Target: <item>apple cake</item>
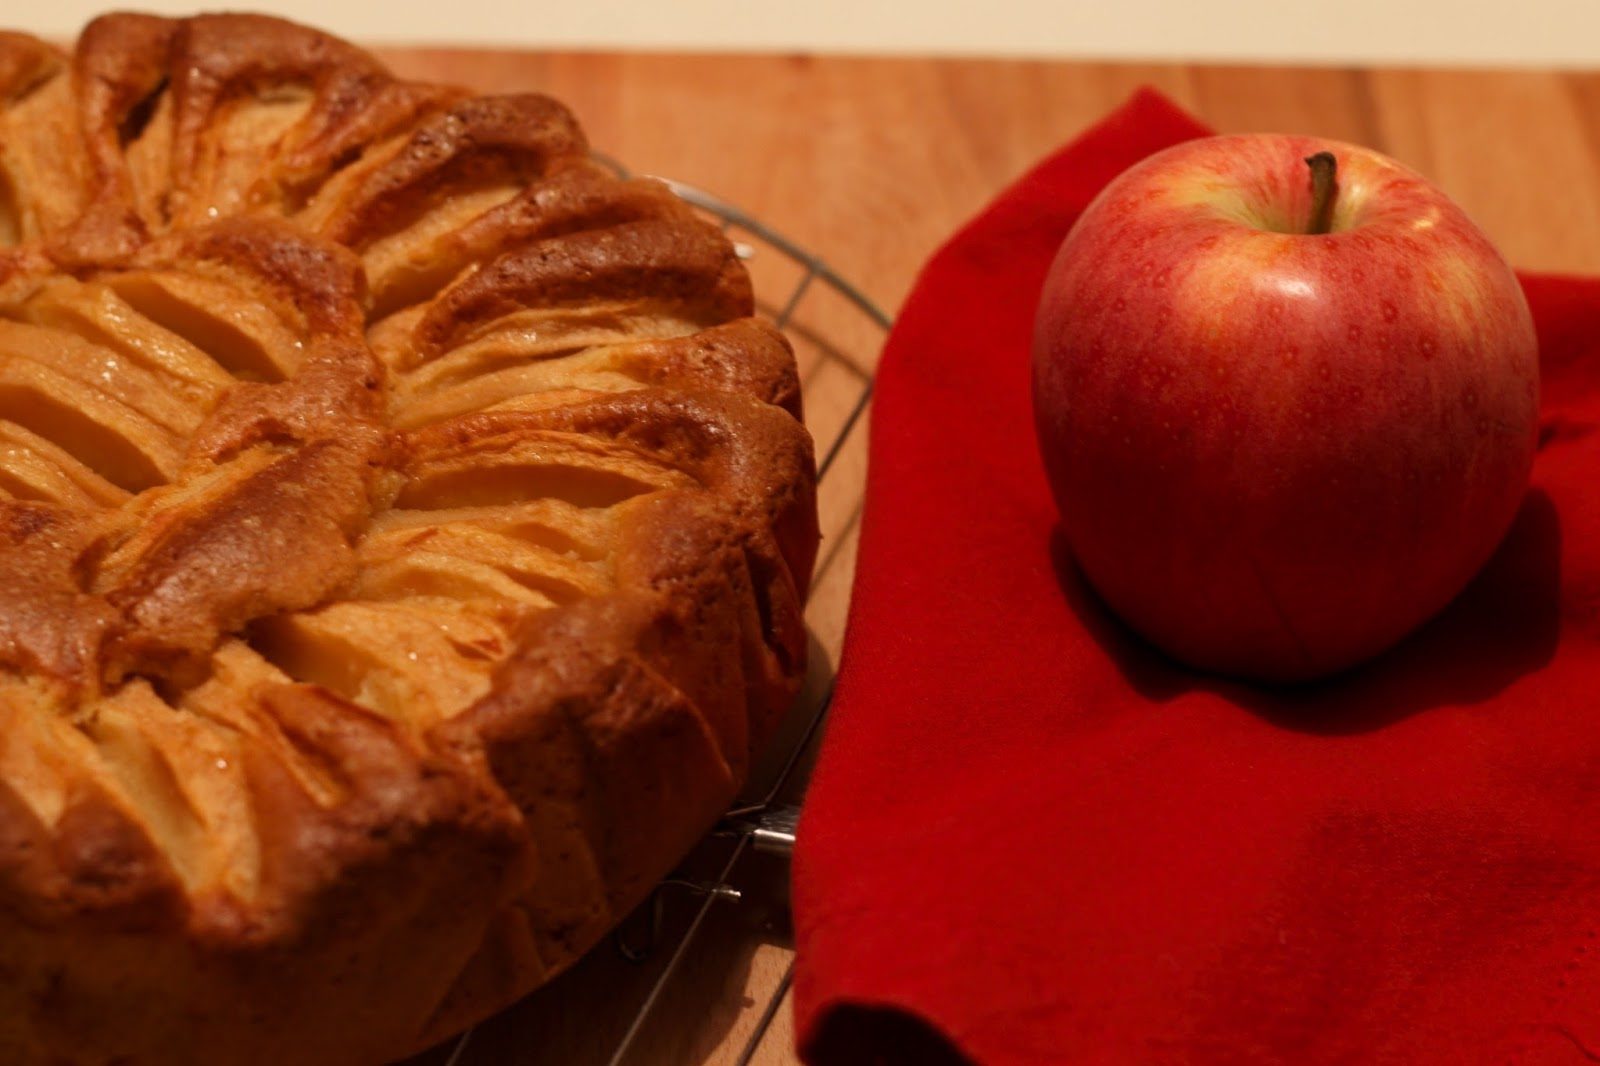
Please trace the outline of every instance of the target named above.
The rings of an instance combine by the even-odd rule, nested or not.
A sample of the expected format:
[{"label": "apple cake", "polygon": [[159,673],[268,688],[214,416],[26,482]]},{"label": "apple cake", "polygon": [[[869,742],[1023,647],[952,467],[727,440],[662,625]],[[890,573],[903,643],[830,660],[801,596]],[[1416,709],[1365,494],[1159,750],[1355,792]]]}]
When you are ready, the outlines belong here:
[{"label": "apple cake", "polygon": [[813,464],[790,347],[754,313],[750,279],[724,236],[656,182],[621,180],[591,161],[582,132],[561,105],[542,95],[485,96],[402,80],[346,42],[272,17],[111,15],[89,24],[69,55],[24,34],[0,34],[0,1063],[366,1063],[406,1056],[498,1009],[567,966],[649,891],[734,797],[759,746],[796,691],[806,655],[801,611],[817,543]]}]

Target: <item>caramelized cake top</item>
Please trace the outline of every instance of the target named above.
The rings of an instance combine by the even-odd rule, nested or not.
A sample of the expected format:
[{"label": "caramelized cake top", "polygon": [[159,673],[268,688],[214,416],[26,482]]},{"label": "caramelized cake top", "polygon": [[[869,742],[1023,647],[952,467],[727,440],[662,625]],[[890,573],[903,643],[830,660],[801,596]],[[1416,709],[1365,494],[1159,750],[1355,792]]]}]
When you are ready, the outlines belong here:
[{"label": "caramelized cake top", "polygon": [[[357,47],[266,16],[109,16],[89,25],[70,56],[26,36],[0,34],[0,934],[23,951],[16,978],[0,971],[1,1057],[169,1053],[255,1033],[260,1053],[342,1058],[398,1054],[490,1010],[568,962],[649,886],[742,782],[752,751],[796,688],[805,655],[799,612],[816,542],[811,445],[799,422],[794,360],[780,333],[754,316],[749,279],[724,236],[655,182],[619,180],[590,160],[583,134],[561,105],[539,94],[487,97],[399,80]],[[244,1023],[234,1000],[270,977],[272,951],[340,961]],[[519,913],[525,950],[490,979],[476,972],[490,931]],[[397,876],[411,933],[382,900]],[[333,1012],[384,1018],[359,1035]],[[174,1006],[152,1006],[164,981]]]}]

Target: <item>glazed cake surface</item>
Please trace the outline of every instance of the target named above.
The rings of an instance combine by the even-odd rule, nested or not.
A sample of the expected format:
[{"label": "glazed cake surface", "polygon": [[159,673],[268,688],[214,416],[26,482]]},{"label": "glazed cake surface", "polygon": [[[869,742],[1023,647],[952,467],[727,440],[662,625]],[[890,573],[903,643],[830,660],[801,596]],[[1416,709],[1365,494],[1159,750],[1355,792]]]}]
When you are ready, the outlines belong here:
[{"label": "glazed cake surface", "polygon": [[582,132],[562,106],[539,94],[487,97],[398,79],[362,50],[311,29],[258,15],[158,18],[120,13],[90,23],[69,54],[25,35],[0,34],[0,1063],[367,1063],[416,1052],[512,1001],[567,966],[648,892],[732,799],[804,670],[803,603],[817,541],[813,464],[790,347],[755,311],[748,277],[725,237],[655,182],[620,180],[591,161]]}]

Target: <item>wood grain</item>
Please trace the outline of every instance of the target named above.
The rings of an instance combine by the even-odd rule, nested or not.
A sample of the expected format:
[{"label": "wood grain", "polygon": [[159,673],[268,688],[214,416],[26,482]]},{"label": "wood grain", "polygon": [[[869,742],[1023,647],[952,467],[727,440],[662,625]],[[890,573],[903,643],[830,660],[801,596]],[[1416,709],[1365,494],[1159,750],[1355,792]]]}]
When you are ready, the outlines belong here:
[{"label": "wood grain", "polygon": [[[806,245],[891,312],[904,300],[918,269],[943,238],[1040,157],[1086,127],[1142,85],[1153,85],[1222,131],[1280,130],[1321,135],[1375,146],[1433,177],[1483,226],[1516,267],[1541,271],[1600,272],[1600,72],[1302,69],[789,56],[554,54],[413,49],[381,53],[401,73],[491,91],[545,91],[565,101],[578,113],[596,147],[641,172],[672,176],[713,191]],[[714,919],[628,1061],[667,1065],[735,1062],[789,959],[782,864],[760,861],[741,865],[738,880],[753,903],[713,910]],[[572,974],[481,1031],[474,1042],[483,1063],[603,1063],[656,964],[631,968],[603,947]],[[877,339],[842,311],[823,311],[802,324],[831,355],[808,355],[808,419],[820,435],[838,424],[860,385],[846,359],[869,371],[877,355]],[[816,591],[812,611],[821,658],[831,661],[841,638],[865,460],[856,448],[829,479],[832,565]],[[785,1009],[752,1059],[765,1066],[793,1063],[792,1034]],[[758,285],[777,301],[788,281],[756,271]]]}]

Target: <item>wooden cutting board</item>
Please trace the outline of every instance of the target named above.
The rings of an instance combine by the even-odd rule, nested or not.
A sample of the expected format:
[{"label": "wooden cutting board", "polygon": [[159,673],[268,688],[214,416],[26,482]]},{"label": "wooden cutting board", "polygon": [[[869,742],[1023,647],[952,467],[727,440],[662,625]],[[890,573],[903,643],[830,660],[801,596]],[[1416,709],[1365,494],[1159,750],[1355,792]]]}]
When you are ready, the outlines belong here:
[{"label": "wooden cutting board", "polygon": [[[381,53],[401,74],[497,92],[532,90],[553,94],[576,110],[596,148],[640,172],[674,177],[716,193],[807,246],[891,313],[902,302],[920,266],[942,239],[1034,161],[1120,103],[1140,84],[1154,85],[1222,131],[1287,131],[1326,136],[1375,146],[1433,177],[1484,227],[1515,266],[1533,270],[1600,273],[1600,72],[1307,69],[916,59],[586,54],[405,49]],[[782,864],[757,859],[746,875],[754,902],[718,913],[627,1061],[652,1066],[736,1063],[791,958],[781,901]],[[645,984],[649,971],[620,962],[607,944],[582,970],[475,1037],[461,1063],[604,1064],[630,1011],[616,1005]],[[853,527],[865,466],[857,453],[830,474],[828,491],[840,519],[830,535],[831,567],[816,593],[812,616],[826,620],[817,638],[825,656],[837,649],[853,557]],[[877,337],[839,308],[819,311],[807,327],[846,338],[838,355],[868,372],[876,359]],[[808,393],[808,422],[836,429],[859,384],[832,364]],[[752,1062],[769,1066],[795,1062],[786,1006],[758,1044]]]}]

